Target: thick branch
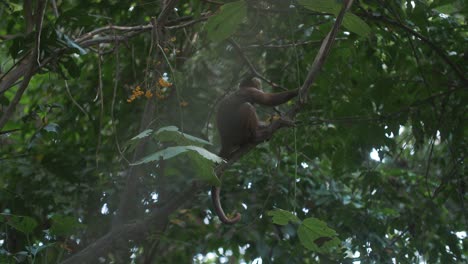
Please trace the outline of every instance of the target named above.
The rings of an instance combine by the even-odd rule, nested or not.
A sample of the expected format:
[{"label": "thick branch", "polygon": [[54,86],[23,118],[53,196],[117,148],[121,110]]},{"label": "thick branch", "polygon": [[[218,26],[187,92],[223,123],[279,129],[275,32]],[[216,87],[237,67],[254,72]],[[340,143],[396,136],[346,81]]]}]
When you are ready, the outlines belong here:
[{"label": "thick branch", "polygon": [[[14,97],[0,119],[0,130],[2,129],[13,113],[23,94],[28,86],[31,79],[34,74],[36,66],[36,59],[39,54],[40,39],[41,35],[43,18],[46,4],[46,0],[41,0],[43,1],[38,1],[37,8],[35,13],[36,23],[35,21],[36,33],[35,46],[33,50],[25,61],[22,67],[19,66],[17,67],[25,70],[24,77],[19,88]],[[25,3],[25,8],[30,4],[28,0]],[[31,21],[26,22],[30,23]],[[29,24],[26,25],[29,27]]]},{"label": "thick branch", "polygon": [[300,106],[304,104],[307,100],[307,95],[310,88],[322,67],[324,63],[335,40],[335,38],[342,23],[345,14],[347,10],[351,7],[353,0],[345,0],[342,9],[337,17],[332,29],[325,38],[320,48],[318,53],[315,58],[310,70],[301,88],[299,93],[300,99],[298,103],[295,111],[298,111]]},{"label": "thick branch", "polygon": [[151,232],[156,233],[161,232],[164,228],[170,215],[187,201],[189,201],[197,194],[200,189],[201,184],[197,183],[193,183],[192,185],[182,192],[161,209],[156,211],[149,216],[141,220],[118,226],[89,246],[62,262],[64,264],[97,263],[99,257],[105,257],[117,248],[126,246],[130,240],[137,243],[143,242],[147,238],[147,234]]}]

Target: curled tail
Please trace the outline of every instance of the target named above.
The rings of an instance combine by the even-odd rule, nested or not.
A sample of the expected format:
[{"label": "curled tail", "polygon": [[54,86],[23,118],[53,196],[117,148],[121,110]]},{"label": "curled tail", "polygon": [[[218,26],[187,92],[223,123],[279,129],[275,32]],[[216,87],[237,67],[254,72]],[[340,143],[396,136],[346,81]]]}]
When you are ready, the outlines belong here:
[{"label": "curled tail", "polygon": [[214,207],[216,213],[221,221],[225,224],[234,224],[241,220],[241,214],[236,212],[234,217],[232,218],[228,218],[225,214],[223,209],[222,208],[220,200],[220,187],[212,186],[211,193],[212,200]]}]

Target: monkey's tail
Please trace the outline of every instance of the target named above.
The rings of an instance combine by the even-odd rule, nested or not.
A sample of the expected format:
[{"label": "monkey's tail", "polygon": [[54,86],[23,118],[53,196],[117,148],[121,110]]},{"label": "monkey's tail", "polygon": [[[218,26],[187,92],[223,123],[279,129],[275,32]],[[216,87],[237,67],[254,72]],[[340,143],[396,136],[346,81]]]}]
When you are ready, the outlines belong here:
[{"label": "monkey's tail", "polygon": [[220,187],[212,186],[211,193],[212,200],[214,207],[216,213],[221,221],[225,224],[234,224],[241,220],[241,214],[236,212],[235,216],[232,218],[228,218],[225,214],[223,209],[222,208],[220,200]]}]

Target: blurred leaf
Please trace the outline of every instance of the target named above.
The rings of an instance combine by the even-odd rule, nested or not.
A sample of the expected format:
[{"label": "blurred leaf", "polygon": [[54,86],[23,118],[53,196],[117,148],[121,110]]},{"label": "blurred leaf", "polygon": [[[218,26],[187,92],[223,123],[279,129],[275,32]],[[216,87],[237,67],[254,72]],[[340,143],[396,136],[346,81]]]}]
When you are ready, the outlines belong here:
[{"label": "blurred leaf", "polygon": [[56,214],[55,214],[51,217],[52,225],[49,231],[52,235],[63,236],[67,236],[72,234],[78,230],[79,229],[84,227],[86,226],[80,223],[79,223],[77,218],[75,217],[67,216]]},{"label": "blurred leaf", "polygon": [[63,66],[68,73],[72,78],[77,78],[80,76],[81,70],[79,66],[76,63],[73,58],[69,57],[66,57],[60,61]]},{"label": "blurred leaf", "polygon": [[[342,5],[333,0],[299,0],[298,3],[302,5],[306,8],[315,12],[330,13],[336,16],[338,15],[341,9]],[[349,12],[344,15],[343,26],[350,31],[357,34],[361,36],[368,36],[371,31],[370,27],[359,17]]]},{"label": "blurred leaf", "polygon": [[60,128],[58,124],[54,123],[48,123],[43,129],[47,131],[47,132],[51,132],[58,133],[59,128]]},{"label": "blurred leaf", "polygon": [[298,3],[308,9],[317,12],[330,13],[335,15],[338,14],[342,6],[335,1],[333,0],[298,0]]},{"label": "blurred leaf", "polygon": [[234,2],[228,3],[221,6],[219,13],[213,16],[207,21],[206,25],[206,29],[208,34],[208,38],[213,41],[221,41],[227,38],[233,34],[246,17],[246,2],[243,0]]},{"label": "blurred leaf", "polygon": [[38,225],[37,221],[30,217],[26,216],[21,216],[6,214],[0,214],[0,221],[5,223],[16,229],[24,234],[31,234],[37,226]]}]

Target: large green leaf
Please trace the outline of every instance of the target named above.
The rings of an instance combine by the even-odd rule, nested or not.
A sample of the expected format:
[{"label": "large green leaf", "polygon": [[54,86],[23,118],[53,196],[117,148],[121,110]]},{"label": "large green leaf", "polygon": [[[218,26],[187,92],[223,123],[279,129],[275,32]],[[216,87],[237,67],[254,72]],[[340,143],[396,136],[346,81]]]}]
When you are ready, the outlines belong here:
[{"label": "large green leaf", "polygon": [[371,30],[369,26],[360,18],[354,14],[348,12],[348,13],[345,14],[343,21],[343,26],[350,31],[364,37],[370,34]]},{"label": "large green leaf", "polygon": [[[341,9],[342,5],[338,2],[334,0],[299,0],[298,3],[310,10],[317,12],[328,13],[332,14],[336,16],[338,15]],[[344,15],[343,25],[346,29],[361,36],[367,36],[371,30],[369,26],[360,18],[349,12]]]},{"label": "large green leaf", "polygon": [[246,4],[244,0],[240,0],[232,3],[224,4],[220,9],[219,13],[213,16],[207,21],[206,25],[206,29],[208,34],[208,38],[213,41],[220,41],[225,39],[232,35],[243,21],[246,16]]},{"label": "large green leaf", "polygon": [[159,142],[172,142],[176,143],[180,145],[188,145],[193,144],[199,146],[207,145],[211,145],[211,143],[207,141],[190,135],[182,132],[180,132],[178,128],[174,126],[169,126],[161,128],[155,133],[155,136]]},{"label": "large green leaf", "polygon": [[166,160],[174,157],[178,155],[186,153],[189,151],[193,151],[197,153],[202,157],[215,163],[219,163],[222,162],[222,159],[216,155],[210,152],[203,148],[195,146],[176,146],[172,147],[169,147],[165,149],[161,150],[149,155],[138,161],[130,165],[138,165],[151,162],[160,160],[161,159]]},{"label": "large green leaf", "polygon": [[328,227],[326,223],[318,219],[314,218],[308,218],[303,221],[299,227],[298,231],[298,235],[301,242],[305,247],[312,251],[320,253],[324,253],[329,252],[340,244],[340,241],[337,237],[337,233],[332,229]]},{"label": "large green leaf", "polygon": [[197,177],[202,180],[212,185],[219,186],[221,183],[219,179],[216,175],[213,168],[213,162],[192,151],[188,151],[188,155],[190,159],[194,164],[195,172]]},{"label": "large green leaf", "polygon": [[301,221],[300,220],[297,216],[292,213],[291,212],[280,209],[276,209],[268,212],[268,215],[272,217],[273,223],[280,225],[285,225],[289,223],[290,222],[298,223]]}]

